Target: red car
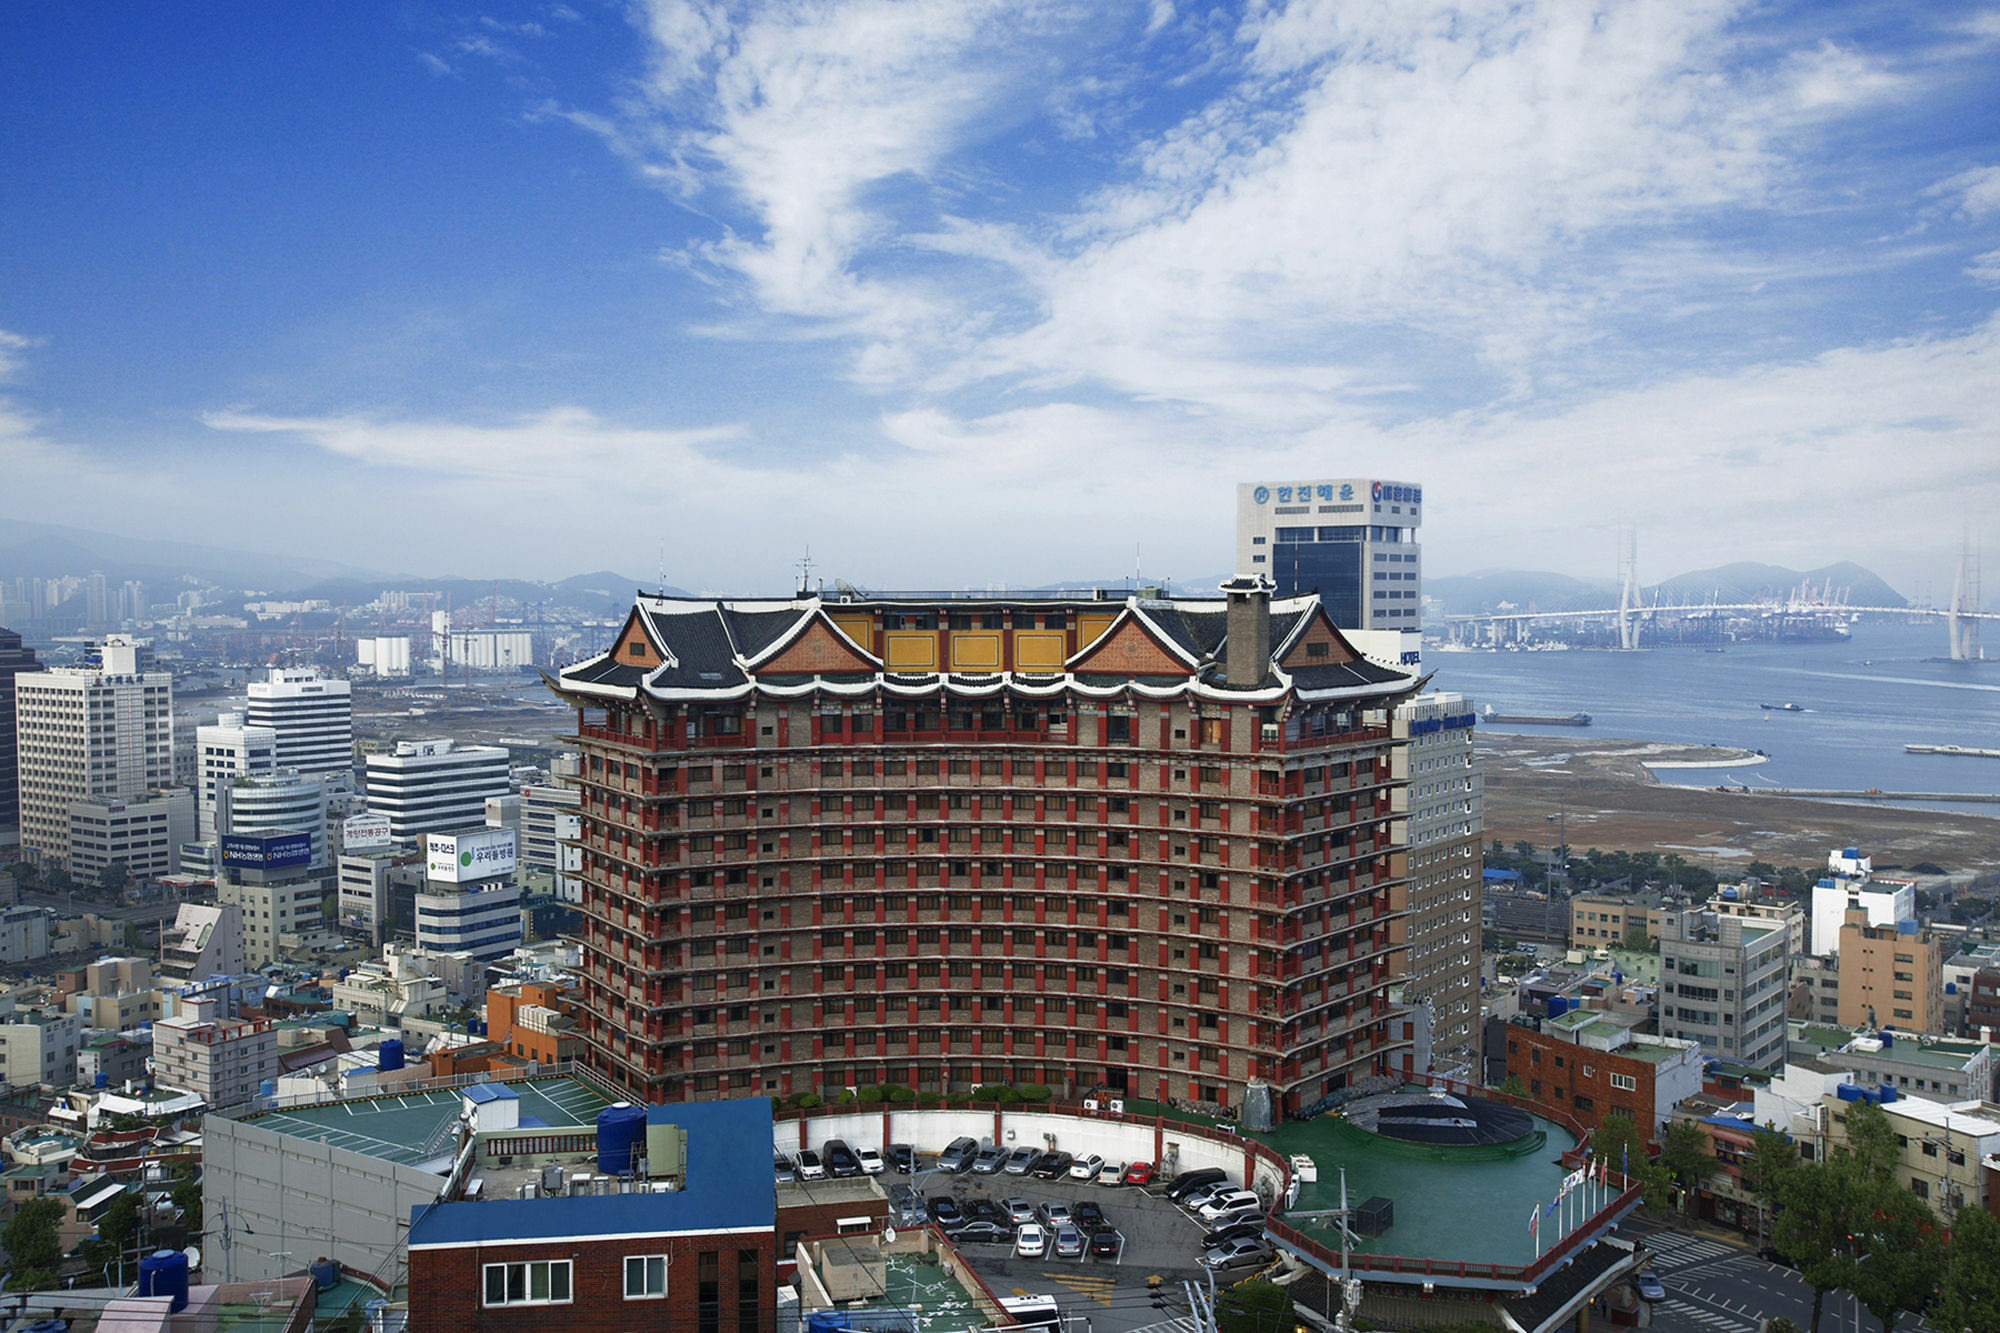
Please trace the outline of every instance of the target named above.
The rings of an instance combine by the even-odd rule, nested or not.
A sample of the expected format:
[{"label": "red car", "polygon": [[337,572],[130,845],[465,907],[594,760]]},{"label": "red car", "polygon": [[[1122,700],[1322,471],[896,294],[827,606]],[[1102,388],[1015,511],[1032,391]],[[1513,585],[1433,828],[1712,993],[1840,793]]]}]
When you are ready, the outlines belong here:
[{"label": "red car", "polygon": [[1142,1186],[1148,1184],[1153,1176],[1153,1164],[1143,1161],[1136,1161],[1128,1164],[1123,1177],[1123,1184]]}]

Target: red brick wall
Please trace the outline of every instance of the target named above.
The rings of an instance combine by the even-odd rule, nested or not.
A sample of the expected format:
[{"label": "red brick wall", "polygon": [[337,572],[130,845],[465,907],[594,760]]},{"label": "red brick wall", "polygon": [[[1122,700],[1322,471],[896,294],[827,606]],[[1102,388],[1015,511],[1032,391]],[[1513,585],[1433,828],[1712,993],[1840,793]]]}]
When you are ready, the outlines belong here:
[{"label": "red brick wall", "polygon": [[[641,1329],[697,1330],[698,1260],[703,1251],[719,1253],[719,1333],[739,1333],[738,1251],[749,1250],[756,1253],[758,1307],[753,1326],[761,1333],[775,1328],[775,1238],[770,1232],[751,1235],[563,1240],[526,1244],[414,1250],[410,1255],[410,1327],[425,1333],[543,1333],[552,1328],[589,1333],[626,1333]],[[568,1258],[572,1265],[572,1300],[566,1304],[526,1304],[488,1308],[483,1305],[482,1271],[485,1264]],[[668,1255],[666,1298],[625,1299],[623,1261],[628,1255]]]},{"label": "red brick wall", "polygon": [[[1621,1112],[1630,1117],[1649,1141],[1654,1135],[1654,1069],[1650,1063],[1584,1048],[1512,1023],[1505,1028],[1508,1075],[1521,1077],[1530,1097],[1570,1111],[1587,1129],[1594,1129],[1608,1113]],[[1631,1076],[1637,1085],[1633,1091],[1612,1088],[1610,1077],[1612,1073]]]}]

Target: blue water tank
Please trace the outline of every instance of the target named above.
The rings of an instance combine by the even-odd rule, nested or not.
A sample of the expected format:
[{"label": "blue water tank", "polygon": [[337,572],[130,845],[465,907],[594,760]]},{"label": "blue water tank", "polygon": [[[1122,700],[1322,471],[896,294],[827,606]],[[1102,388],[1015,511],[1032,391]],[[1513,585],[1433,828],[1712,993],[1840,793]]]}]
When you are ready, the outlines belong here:
[{"label": "blue water tank", "polygon": [[187,1256],[182,1251],[162,1249],[140,1259],[137,1296],[167,1296],[171,1298],[170,1310],[177,1313],[185,1309],[188,1303],[189,1269]]},{"label": "blue water tank", "polygon": [[1552,1019],[1565,1015],[1571,1007],[1569,998],[1561,995],[1556,995],[1549,998],[1547,1007],[1548,1017]]},{"label": "blue water tank", "polygon": [[1864,1091],[1857,1085],[1843,1082],[1837,1085],[1836,1094],[1838,1100],[1846,1102],[1856,1102],[1864,1100]]},{"label": "blue water tank", "polygon": [[1854,860],[1859,859],[1860,855],[1858,848],[1854,847],[1846,847],[1843,852],[1843,858],[1850,860]]},{"label": "blue water tank", "polygon": [[1897,1101],[1899,1097],[1898,1090],[1892,1085],[1885,1083],[1880,1086],[1875,1100],[1880,1104],[1885,1105]]},{"label": "blue water tank", "polygon": [[1722,899],[1730,901],[1737,900],[1739,896],[1739,890],[1735,887],[1725,887],[1720,890],[1720,895]]},{"label": "blue water tank", "polygon": [[1622,984],[1623,978],[1621,970],[1614,968],[1612,975],[1614,985],[1618,985]]},{"label": "blue water tank", "polygon": [[378,1069],[384,1073],[405,1068],[405,1052],[404,1043],[399,1039],[389,1039],[381,1042],[378,1051]]},{"label": "blue water tank", "polygon": [[322,1291],[330,1289],[339,1283],[340,1265],[332,1260],[323,1258],[316,1261],[310,1268],[311,1275],[317,1289]]},{"label": "blue water tank", "polygon": [[1949,995],[1956,993],[1956,982],[1946,982],[1944,986],[1945,993]]},{"label": "blue water tank", "polygon": [[1834,882],[1830,877],[1822,877],[1817,883],[1816,887],[1827,888],[1835,887]]},{"label": "blue water tank", "polygon": [[98,1070],[94,1077],[94,1087],[97,1089],[105,1089],[108,1085],[108,1074],[102,1070]]},{"label": "blue water tank", "polygon": [[268,1098],[276,1097],[276,1080],[265,1079],[260,1081],[259,1088],[259,1095]]},{"label": "blue water tank", "polygon": [[596,1129],[599,1174],[620,1175],[634,1172],[645,1141],[647,1112],[644,1107],[627,1102],[620,1102],[606,1108],[598,1115]]},{"label": "blue water tank", "polygon": [[1887,1049],[1893,1047],[1895,1038],[1891,1030],[1884,1028],[1880,1034],[1880,1039],[1884,1048]]}]

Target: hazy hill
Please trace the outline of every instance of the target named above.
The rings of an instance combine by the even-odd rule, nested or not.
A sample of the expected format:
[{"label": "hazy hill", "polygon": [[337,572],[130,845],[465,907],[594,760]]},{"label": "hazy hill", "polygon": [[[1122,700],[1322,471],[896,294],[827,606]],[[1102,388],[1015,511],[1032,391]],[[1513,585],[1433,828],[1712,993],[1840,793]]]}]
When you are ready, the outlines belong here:
[{"label": "hazy hill", "polygon": [[1423,590],[1427,596],[1442,601],[1449,614],[1469,614],[1493,611],[1504,602],[1520,610],[1551,611],[1595,609],[1617,604],[1617,588],[1611,581],[1585,580],[1558,573],[1508,570],[1425,578]]},{"label": "hazy hill", "polygon": [[[1739,562],[1678,575],[1640,589],[1643,602],[1669,604],[1738,604],[1785,598],[1806,583],[1820,596],[1829,586],[1852,606],[1904,607],[1908,600],[1866,568],[1848,561],[1805,571],[1752,562]],[[1485,571],[1475,574],[1426,578],[1424,592],[1443,602],[1448,614],[1475,614],[1494,611],[1501,603],[1511,603],[1520,610],[1555,611],[1605,609],[1618,605],[1618,587],[1610,580],[1583,580],[1556,573],[1528,571]]]}]

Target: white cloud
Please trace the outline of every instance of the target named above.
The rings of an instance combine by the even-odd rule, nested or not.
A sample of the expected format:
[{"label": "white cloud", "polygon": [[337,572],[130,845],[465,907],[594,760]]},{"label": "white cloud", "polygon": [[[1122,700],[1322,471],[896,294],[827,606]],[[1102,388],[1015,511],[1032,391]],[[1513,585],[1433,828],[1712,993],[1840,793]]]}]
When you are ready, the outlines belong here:
[{"label": "white cloud", "polygon": [[1934,196],[1955,200],[1960,218],[1976,220],[2000,213],[2000,166],[1988,166],[1965,170],[1933,185],[1926,193]]}]

